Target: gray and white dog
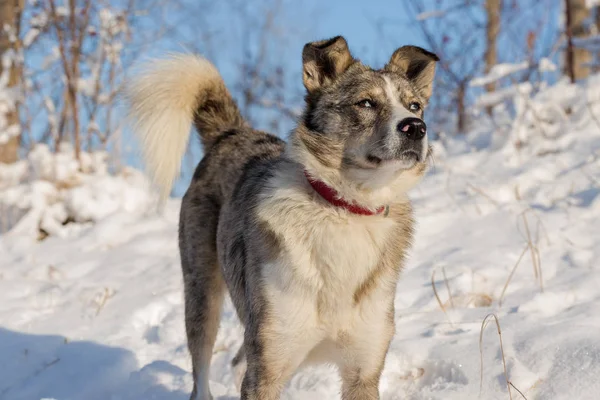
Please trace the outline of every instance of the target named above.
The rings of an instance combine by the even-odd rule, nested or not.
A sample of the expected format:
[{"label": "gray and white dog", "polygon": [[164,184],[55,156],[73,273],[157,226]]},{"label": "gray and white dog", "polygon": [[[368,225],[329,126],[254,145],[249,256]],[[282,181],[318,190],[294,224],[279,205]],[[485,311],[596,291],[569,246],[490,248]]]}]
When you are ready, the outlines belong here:
[{"label": "gray and white dog", "polygon": [[241,371],[241,398],[251,400],[278,400],[287,381],[300,366],[316,362],[336,364],[342,377],[341,397],[345,400],[379,399],[379,382],[389,344],[394,334],[394,301],[396,285],[413,232],[413,217],[407,193],[425,174],[429,152],[423,111],[431,94],[437,56],[416,46],[404,46],[395,51],[384,69],[375,70],[354,59],[343,36],[306,44],[302,52],[303,82],[306,89],[305,109],[287,144],[275,136],[252,129],[244,119],[215,67],[205,59],[192,55],[176,55],[152,63],[137,74],[128,87],[129,114],[134,120],[151,176],[167,195],[179,170],[193,123],[199,133],[205,152],[181,204],[179,242],[185,290],[185,315],[188,344],[193,364],[194,385],[192,399],[211,399],[208,376],[224,296],[228,290],[245,330],[243,345],[232,363]]}]

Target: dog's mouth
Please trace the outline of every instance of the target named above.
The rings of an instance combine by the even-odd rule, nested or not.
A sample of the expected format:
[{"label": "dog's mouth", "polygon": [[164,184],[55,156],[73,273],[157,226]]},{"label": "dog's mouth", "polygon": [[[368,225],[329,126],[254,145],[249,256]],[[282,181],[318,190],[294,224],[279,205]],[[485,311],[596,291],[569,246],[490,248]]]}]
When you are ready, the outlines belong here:
[{"label": "dog's mouth", "polygon": [[382,158],[372,155],[367,155],[367,161],[371,164],[377,166],[383,161]]},{"label": "dog's mouth", "polygon": [[416,151],[411,149],[409,149],[402,152],[399,156],[393,157],[383,157],[370,154],[366,156],[366,159],[369,164],[374,167],[378,167],[383,165],[388,164],[398,163],[404,165],[409,165],[411,166],[422,161],[422,155]]}]

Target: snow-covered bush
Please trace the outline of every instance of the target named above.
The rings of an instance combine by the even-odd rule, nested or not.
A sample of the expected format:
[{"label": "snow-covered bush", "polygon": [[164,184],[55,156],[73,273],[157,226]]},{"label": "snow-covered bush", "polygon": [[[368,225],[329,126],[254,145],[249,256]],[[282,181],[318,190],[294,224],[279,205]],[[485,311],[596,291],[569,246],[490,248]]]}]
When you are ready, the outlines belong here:
[{"label": "snow-covered bush", "polygon": [[[534,84],[528,81],[515,83],[493,92],[482,94],[477,100],[475,105],[478,115],[478,126],[470,135],[482,135],[489,138],[486,144],[496,148],[503,147],[506,153],[521,157],[532,155],[542,156],[564,147],[563,140],[571,140],[564,135],[573,131],[573,124],[581,123],[582,119],[595,121],[600,130],[600,75],[594,75],[577,84],[571,84],[566,77],[551,86],[542,81]],[[542,59],[538,65],[530,66],[526,63],[497,65],[488,75],[475,79],[471,82],[471,86],[482,86],[488,83],[508,78],[515,73],[532,67],[539,74],[557,69],[548,59]],[[485,118],[485,109],[493,109],[490,118]]]},{"label": "snow-covered bush", "polygon": [[80,153],[81,167],[77,161],[72,147],[66,143],[55,154],[45,145],[38,143],[30,153],[27,159],[11,165],[0,164],[0,231],[42,237],[49,235],[67,236],[71,227],[69,222],[82,223],[94,222],[120,211],[131,212],[143,212],[153,209],[157,199],[143,173],[132,168],[126,167],[116,174],[110,174],[107,167],[107,154],[103,152]]}]

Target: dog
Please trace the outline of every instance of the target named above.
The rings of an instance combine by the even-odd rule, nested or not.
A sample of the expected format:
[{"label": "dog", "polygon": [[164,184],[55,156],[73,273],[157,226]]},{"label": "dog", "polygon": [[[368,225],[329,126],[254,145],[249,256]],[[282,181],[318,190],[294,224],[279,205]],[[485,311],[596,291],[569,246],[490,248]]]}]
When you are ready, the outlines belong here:
[{"label": "dog", "polygon": [[329,363],[339,367],[342,400],[379,400],[379,382],[389,345],[394,333],[394,300],[397,282],[413,235],[413,214],[407,192],[420,181],[427,169],[430,152],[423,114],[432,92],[437,55],[415,46],[399,47],[382,70],[367,67],[351,54],[346,40],[340,36],[305,44],[302,54],[305,108],[287,143],[275,136],[252,128],[241,114],[217,69],[207,60],[191,54],[177,54],[152,62],[136,74],[127,87],[128,113],[139,136],[148,172],[166,197],[169,193],[184,155],[192,125],[198,130],[205,153],[180,204],[179,245],[184,284],[186,334],[192,361],[194,383],[191,399],[210,400],[209,371],[224,298],[228,291],[244,329],[243,345],[231,363],[241,372],[241,400],[278,400],[287,382],[300,367],[313,363]]}]

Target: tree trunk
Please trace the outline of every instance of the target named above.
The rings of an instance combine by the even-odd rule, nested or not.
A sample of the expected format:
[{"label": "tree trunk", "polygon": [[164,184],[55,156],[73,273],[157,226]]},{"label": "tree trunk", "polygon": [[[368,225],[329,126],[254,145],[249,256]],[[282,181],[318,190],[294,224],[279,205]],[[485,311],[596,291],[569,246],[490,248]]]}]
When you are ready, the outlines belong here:
[{"label": "tree trunk", "polygon": [[[489,73],[493,66],[497,64],[497,37],[500,31],[500,21],[502,2],[501,0],[485,0],[485,7],[487,16],[486,37],[485,66],[485,70],[486,74]],[[496,88],[496,82],[492,82],[484,86],[487,92],[493,92]],[[489,107],[487,109],[488,114],[491,114],[493,108]]]},{"label": "tree trunk", "polygon": [[466,90],[467,82],[465,81],[461,81],[457,89],[457,132],[460,134],[465,133],[466,127],[466,109],[465,102]]},{"label": "tree trunk", "polygon": [[575,38],[583,38],[589,35],[589,31],[585,25],[585,20],[589,18],[590,14],[589,10],[586,6],[586,0],[565,0],[565,21],[567,37],[567,46],[565,68],[565,72],[570,78],[572,83],[589,75],[590,69],[586,64],[590,63],[592,58],[590,52],[584,49],[575,47],[573,40]]},{"label": "tree trunk", "polygon": [[[600,6],[596,6],[598,7],[594,8],[594,12],[596,13],[595,24],[596,22],[596,35],[600,35]],[[600,71],[600,50],[599,50],[597,51],[596,52],[596,59],[595,61],[596,63],[594,67],[594,73]]]},{"label": "tree trunk", "polygon": [[[11,41],[11,37],[6,33],[4,28],[0,32],[0,57],[3,57],[6,52],[12,50],[16,53],[18,53],[20,43],[19,39],[21,14],[24,6],[24,0],[0,0],[0,27],[4,27],[8,26],[12,28],[16,37],[16,41]],[[0,143],[0,163],[12,163],[18,160],[18,153],[20,142],[20,135],[12,136],[6,143]],[[17,87],[20,83],[22,67],[13,61],[8,71],[4,71],[0,61],[0,75],[8,72],[8,80],[7,87]],[[19,124],[18,104],[15,104],[13,109],[7,112],[5,117],[7,128]]]}]

